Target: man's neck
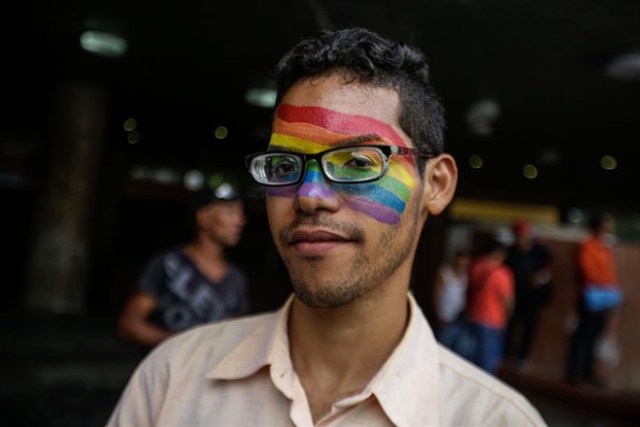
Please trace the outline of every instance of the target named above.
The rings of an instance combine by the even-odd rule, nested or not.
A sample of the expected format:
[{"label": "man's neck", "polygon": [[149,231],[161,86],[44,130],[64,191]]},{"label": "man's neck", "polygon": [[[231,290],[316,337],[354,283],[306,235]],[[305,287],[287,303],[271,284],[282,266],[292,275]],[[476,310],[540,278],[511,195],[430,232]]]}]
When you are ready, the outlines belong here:
[{"label": "man's neck", "polygon": [[227,274],[228,266],[224,254],[224,247],[217,242],[215,242],[203,236],[198,236],[192,241],[184,246],[185,253],[189,256],[196,265],[202,274],[203,274],[213,281],[216,282],[220,280]]},{"label": "man's neck", "polygon": [[314,422],[330,411],[332,404],[339,399],[361,392],[384,364],[402,338],[408,321],[408,304],[406,291],[392,296],[386,294],[380,298],[364,298],[341,307],[332,309],[318,309],[307,306],[295,298],[291,310],[289,325],[289,334],[293,366],[307,395]]},{"label": "man's neck", "polygon": [[211,261],[224,261],[224,249],[220,243],[213,241],[205,236],[199,234],[190,242],[185,245],[185,250],[193,254],[197,254],[198,257]]}]

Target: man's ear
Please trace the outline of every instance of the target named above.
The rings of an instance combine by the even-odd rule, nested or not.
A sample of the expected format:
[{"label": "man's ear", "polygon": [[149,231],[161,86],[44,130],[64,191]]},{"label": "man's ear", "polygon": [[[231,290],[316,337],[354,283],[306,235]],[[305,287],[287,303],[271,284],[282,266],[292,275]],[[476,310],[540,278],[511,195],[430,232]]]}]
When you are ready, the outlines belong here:
[{"label": "man's ear", "polygon": [[448,206],[452,199],[456,189],[458,177],[458,172],[455,160],[448,154],[440,154],[427,162],[424,174],[423,187],[424,196],[423,198],[424,208],[432,215],[438,215]]}]

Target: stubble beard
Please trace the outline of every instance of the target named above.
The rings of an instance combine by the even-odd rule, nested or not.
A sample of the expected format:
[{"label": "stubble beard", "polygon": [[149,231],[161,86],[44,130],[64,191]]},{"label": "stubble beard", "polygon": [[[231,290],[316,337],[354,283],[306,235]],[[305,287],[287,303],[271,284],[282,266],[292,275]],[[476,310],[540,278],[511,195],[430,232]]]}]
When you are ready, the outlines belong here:
[{"label": "stubble beard", "polygon": [[[309,279],[309,273],[296,269],[292,260],[285,258],[284,262],[288,269],[295,296],[308,306],[316,308],[336,308],[365,297],[369,292],[387,279],[399,268],[409,255],[413,246],[417,219],[414,217],[413,224],[407,225],[410,230],[404,230],[405,236],[403,236],[403,222],[390,228],[381,236],[378,246],[375,250],[381,252],[381,256],[373,260],[362,251],[358,251],[353,259],[350,267],[335,272],[336,277],[312,285],[313,279]],[[302,261],[310,264],[323,262],[323,257],[307,257]],[[403,243],[398,240],[407,237]]]}]

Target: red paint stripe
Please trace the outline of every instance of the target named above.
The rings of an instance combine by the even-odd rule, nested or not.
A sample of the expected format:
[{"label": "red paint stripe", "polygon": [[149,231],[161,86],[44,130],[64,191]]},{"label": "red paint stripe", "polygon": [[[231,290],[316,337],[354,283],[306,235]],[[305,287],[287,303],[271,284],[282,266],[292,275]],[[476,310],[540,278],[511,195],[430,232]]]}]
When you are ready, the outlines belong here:
[{"label": "red paint stripe", "polygon": [[319,107],[305,107],[295,106],[288,104],[281,104],[278,109],[278,117],[287,122],[298,122],[307,123],[327,129],[340,134],[356,135],[375,134],[387,139],[395,145],[402,147],[407,147],[407,145],[393,128],[387,124],[369,117],[358,115],[353,115],[339,112]]}]

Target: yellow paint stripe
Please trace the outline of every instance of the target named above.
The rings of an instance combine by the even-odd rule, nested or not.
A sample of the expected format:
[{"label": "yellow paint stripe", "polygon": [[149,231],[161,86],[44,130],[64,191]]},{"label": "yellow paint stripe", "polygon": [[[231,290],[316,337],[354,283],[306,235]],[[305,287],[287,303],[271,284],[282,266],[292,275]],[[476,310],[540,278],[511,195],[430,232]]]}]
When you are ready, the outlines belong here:
[{"label": "yellow paint stripe", "polygon": [[277,146],[287,150],[298,152],[303,152],[309,154],[314,154],[326,150],[332,146],[296,137],[275,133],[271,135],[270,146]]},{"label": "yellow paint stripe", "polygon": [[398,162],[392,158],[389,165],[388,175],[396,180],[401,182],[409,188],[413,188],[415,185],[415,176],[410,171],[408,167],[407,162]]}]

